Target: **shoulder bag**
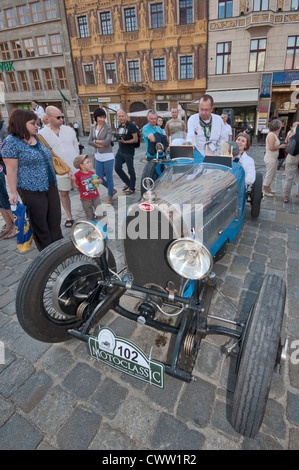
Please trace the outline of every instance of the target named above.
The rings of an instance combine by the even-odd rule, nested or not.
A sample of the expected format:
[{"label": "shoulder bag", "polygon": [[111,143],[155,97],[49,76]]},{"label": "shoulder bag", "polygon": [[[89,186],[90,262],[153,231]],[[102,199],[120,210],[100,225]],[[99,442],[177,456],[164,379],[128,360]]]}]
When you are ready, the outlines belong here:
[{"label": "shoulder bag", "polygon": [[72,170],[71,169],[60,157],[55,154],[51,148],[40,134],[36,134],[35,137],[39,140],[51,151],[52,155],[52,163],[56,174],[61,176],[66,174],[70,172]]}]

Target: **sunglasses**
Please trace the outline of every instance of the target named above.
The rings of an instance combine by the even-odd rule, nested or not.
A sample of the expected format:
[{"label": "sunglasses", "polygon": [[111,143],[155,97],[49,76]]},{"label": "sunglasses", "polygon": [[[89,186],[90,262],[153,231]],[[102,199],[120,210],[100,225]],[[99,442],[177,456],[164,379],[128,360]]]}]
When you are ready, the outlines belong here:
[{"label": "sunglasses", "polygon": [[61,116],[56,116],[56,119],[63,119],[65,117]]}]

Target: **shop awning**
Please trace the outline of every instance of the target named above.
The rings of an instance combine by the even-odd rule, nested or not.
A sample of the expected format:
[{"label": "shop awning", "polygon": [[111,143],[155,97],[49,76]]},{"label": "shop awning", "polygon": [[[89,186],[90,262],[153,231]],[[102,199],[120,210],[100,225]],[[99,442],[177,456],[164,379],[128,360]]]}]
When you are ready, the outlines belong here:
[{"label": "shop awning", "polygon": [[[131,117],[147,117],[147,116],[149,109],[147,109],[142,111],[130,112],[126,114]],[[172,115],[170,111],[157,111],[158,116],[162,117],[172,117]]]},{"label": "shop awning", "polygon": [[230,107],[254,105],[258,104],[259,93],[259,89],[245,89],[243,90],[223,90],[219,91],[207,90],[206,93],[212,96],[214,100],[214,104],[217,108],[217,106],[223,106]]}]

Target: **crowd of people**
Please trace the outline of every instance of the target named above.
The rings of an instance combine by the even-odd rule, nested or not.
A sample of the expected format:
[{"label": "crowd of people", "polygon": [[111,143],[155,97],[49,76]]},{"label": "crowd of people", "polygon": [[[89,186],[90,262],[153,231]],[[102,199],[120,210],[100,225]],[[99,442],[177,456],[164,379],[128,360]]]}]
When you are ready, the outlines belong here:
[{"label": "crowd of people", "polygon": [[[124,110],[119,110],[117,114],[118,126],[116,135],[118,147],[114,155],[113,149],[114,145],[112,127],[106,122],[107,116],[105,110],[99,107],[94,113],[94,123],[91,127],[87,144],[94,149],[93,159],[91,163],[87,155],[82,155],[82,145],[79,149],[78,126],[65,125],[63,113],[57,107],[49,106],[44,110],[35,100],[32,111],[19,108],[14,109],[9,117],[8,127],[4,121],[0,121],[0,144],[2,160],[0,162],[0,209],[5,225],[0,234],[0,238],[6,239],[16,236],[11,205],[16,205],[19,197],[27,209],[27,214],[36,245],[39,251],[63,236],[61,228],[62,206],[66,215],[65,227],[72,227],[74,220],[71,204],[70,191],[75,188],[79,190],[80,198],[86,217],[90,220],[97,220],[96,209],[101,203],[98,187],[101,183],[107,190],[107,204],[111,205],[117,191],[114,186],[113,171],[117,174],[124,184],[122,191],[128,196],[136,191],[136,174],[134,166],[135,149],[140,145],[140,136],[138,127],[131,121]],[[205,95],[199,100],[198,112],[190,117],[186,123],[180,116],[177,108],[171,108],[171,118],[165,123],[155,110],[149,109],[147,116],[147,123],[142,129],[142,136],[145,143],[147,160],[152,160],[156,155],[156,143],[162,143],[160,156],[165,156],[174,136],[179,132],[186,136],[186,141],[191,143],[202,155],[219,155],[221,151],[221,143],[233,141],[233,133],[226,114],[220,116],[213,113],[214,107],[213,98],[209,95]],[[269,125],[264,159],[266,170],[263,185],[263,194],[271,197],[274,193],[271,187],[276,175],[279,150],[286,148],[288,142],[295,140],[294,150],[287,155],[285,169],[285,182],[283,190],[283,199],[285,203],[289,202],[292,186],[298,173],[299,145],[299,125],[295,122],[284,143],[279,140],[282,123],[279,119],[273,119]],[[239,155],[234,160],[244,168],[246,185],[253,184],[256,176],[254,160],[247,154],[252,138],[249,133],[241,132],[236,136],[235,141],[239,149]],[[64,175],[56,175],[51,158],[54,152],[68,165],[70,171]],[[10,197],[7,192],[6,181],[10,190]]]}]

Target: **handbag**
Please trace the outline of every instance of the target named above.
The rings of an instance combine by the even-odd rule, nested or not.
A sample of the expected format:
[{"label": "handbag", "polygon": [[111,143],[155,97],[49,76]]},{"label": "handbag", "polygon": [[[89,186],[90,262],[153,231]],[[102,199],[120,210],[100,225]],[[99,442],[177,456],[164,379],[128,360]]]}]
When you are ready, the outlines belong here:
[{"label": "handbag", "polygon": [[48,144],[42,136],[36,133],[35,137],[36,137],[51,151],[52,155],[52,163],[56,174],[61,176],[66,174],[70,172],[72,170],[71,169],[60,157],[56,155]]},{"label": "handbag", "polygon": [[33,238],[33,234],[28,222],[26,219],[26,207],[18,201],[15,207],[11,206],[12,208],[12,212],[14,220],[14,224],[16,229],[17,235],[17,246],[19,251],[24,252],[30,249],[32,242]]}]

